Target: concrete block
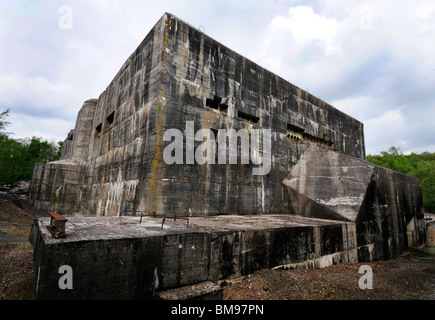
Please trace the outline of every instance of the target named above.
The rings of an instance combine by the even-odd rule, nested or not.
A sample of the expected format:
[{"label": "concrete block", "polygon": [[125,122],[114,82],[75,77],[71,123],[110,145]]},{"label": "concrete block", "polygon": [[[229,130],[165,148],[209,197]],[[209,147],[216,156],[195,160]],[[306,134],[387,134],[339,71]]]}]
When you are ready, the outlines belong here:
[{"label": "concrete block", "polygon": [[353,233],[356,237],[349,237],[348,242],[356,238],[356,244],[350,243],[351,249],[358,248],[358,261],[367,261],[393,258],[406,251],[409,246],[421,246],[424,242],[425,236],[423,208],[420,183],[418,179],[374,165],[369,162],[323,148],[311,146],[291,170],[289,174],[283,182],[289,193],[292,208],[292,212],[309,217],[355,222],[355,229],[346,231],[347,234]]},{"label": "concrete block", "polygon": [[427,229],[427,234],[426,245],[429,246],[435,246],[435,225],[429,225]]},{"label": "concrete block", "polygon": [[[31,240],[34,250],[34,261],[36,273],[35,295],[36,299],[152,299],[156,292],[207,280],[209,275],[210,234],[199,230],[186,228],[183,224],[174,226],[172,222],[167,222],[161,230],[161,220],[145,219],[139,224],[139,217],[105,218],[84,218],[70,217],[66,225],[66,238],[55,239],[48,230],[49,218],[36,219],[32,229]],[[61,276],[59,269],[63,266],[69,266],[73,273],[73,286],[71,290],[60,288],[59,283]]]}]

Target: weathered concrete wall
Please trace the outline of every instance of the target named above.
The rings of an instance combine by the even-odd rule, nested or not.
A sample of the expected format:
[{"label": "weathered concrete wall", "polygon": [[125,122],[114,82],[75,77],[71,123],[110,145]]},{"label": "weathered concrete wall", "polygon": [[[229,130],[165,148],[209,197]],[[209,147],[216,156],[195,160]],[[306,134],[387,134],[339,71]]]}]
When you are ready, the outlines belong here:
[{"label": "weathered concrete wall", "polygon": [[88,157],[88,153],[90,138],[92,131],[92,124],[97,100],[93,99],[85,101],[79,112],[76,122],[75,129],[70,131],[62,149],[62,153],[59,161],[43,164],[37,164],[34,169],[31,186],[29,192],[29,201],[31,205],[38,209],[43,209],[47,211],[68,212],[69,214],[80,213],[82,201],[86,199],[86,194],[83,194],[83,186],[85,174],[85,168]]},{"label": "weathered concrete wall", "polygon": [[74,131],[72,128],[68,134],[66,139],[63,142],[61,153],[60,160],[68,159],[72,158],[73,144]]},{"label": "weathered concrete wall", "polygon": [[92,136],[93,130],[93,118],[94,118],[97,101],[96,99],[90,99],[85,102],[79,112],[73,134],[72,153],[70,159],[81,164],[85,164],[88,159],[89,145]]},{"label": "weathered concrete wall", "polygon": [[429,246],[435,246],[435,225],[433,224],[427,226],[427,236],[426,245]]},{"label": "weathered concrete wall", "polygon": [[142,194],[147,187],[152,174],[150,170],[152,164],[157,126],[157,110],[156,105],[160,104],[159,98],[162,56],[164,17],[155,26],[140,45],[125,63],[108,87],[99,97],[93,120],[94,133],[90,138],[88,159],[84,184],[84,191],[88,196],[83,204],[81,212],[87,215],[118,215],[124,210],[138,210],[142,201],[147,197]]},{"label": "weathered concrete wall", "polygon": [[[363,124],[238,54],[170,14],[165,14],[125,63],[104,92],[95,100],[87,100],[79,114],[72,142],[68,144],[63,159],[75,161],[85,166],[81,190],[77,189],[81,196],[79,212],[84,215],[117,215],[126,210],[155,211],[159,213],[198,216],[225,214],[256,214],[285,213],[290,211],[289,196],[281,182],[310,144],[317,144],[360,158],[365,158]],[[186,121],[193,121],[195,132],[200,129],[235,129],[271,129],[271,163],[271,171],[265,175],[252,175],[252,168],[259,167],[251,162],[247,164],[240,164],[179,164],[167,165],[163,160],[164,148],[171,142],[163,141],[163,134],[168,129],[179,129],[187,140]],[[30,202],[52,211],[54,206],[39,199],[45,195],[32,192]],[[35,179],[34,184],[46,182]],[[202,142],[196,141],[195,150]],[[68,215],[70,211],[59,212]]]},{"label": "weathered concrete wall", "polygon": [[[211,287],[206,281],[217,283],[248,275],[262,268],[319,268],[342,262],[357,262],[354,223],[349,223],[306,218],[289,215],[257,215],[253,216],[219,216],[190,218],[188,228],[185,221],[166,221],[162,229],[161,220],[143,217],[141,224],[138,217],[70,217],[66,225],[66,238],[54,239],[47,228],[50,222],[49,218],[36,219],[32,229],[30,240],[34,248],[35,282],[35,299],[151,299],[166,296],[172,292],[159,293],[184,286]],[[65,283],[64,273],[59,271],[62,266],[70,266],[70,289],[61,288],[58,282]]]},{"label": "weathered concrete wall", "polygon": [[[48,217],[35,221],[31,235],[31,241],[34,248],[35,280],[36,299],[150,299],[157,292],[208,280],[210,243],[209,234],[198,230],[182,228],[160,230],[158,222],[144,221],[141,226],[137,221],[128,223],[124,220],[123,224],[117,225],[119,221],[108,218],[103,222],[99,220],[74,220],[75,227],[67,230],[66,238],[60,241],[52,238],[46,227],[49,223]],[[63,264],[72,268],[72,289],[61,289],[58,282],[62,275],[58,270]],[[85,232],[79,231],[81,226]]]},{"label": "weathered concrete wall", "polygon": [[[186,133],[186,121],[194,121],[195,130],[204,129],[213,129],[215,133],[220,129],[250,129],[268,128],[272,130],[271,153],[271,171],[265,176],[252,174],[252,169],[257,165],[251,164],[225,165],[221,164],[187,165],[166,165],[162,162],[152,169],[157,171],[156,182],[150,189],[152,193],[151,207],[157,207],[163,212],[176,212],[195,215],[282,213],[289,211],[289,199],[281,182],[310,143],[330,142],[334,145],[330,147],[354,156],[364,157],[364,141],[362,124],[238,54],[173,16],[168,15],[167,35],[165,63],[162,71],[166,74],[161,88],[166,102],[160,112],[165,128],[175,128]],[[304,139],[297,141],[288,137],[292,130],[299,130]],[[247,120],[239,115],[240,111],[256,120]],[[194,147],[201,145],[198,140]],[[220,104],[214,106],[212,100]],[[169,182],[161,182],[162,178]]]},{"label": "weathered concrete wall", "polygon": [[356,222],[356,227],[359,261],[367,261],[394,258],[407,250],[408,246],[417,247],[425,244],[425,233],[423,207],[420,183],[418,179],[374,165],[364,160],[317,147],[311,147],[291,170],[287,178],[282,182],[287,186],[292,206],[292,212],[305,216]]},{"label": "weathered concrete wall", "polygon": [[340,263],[358,262],[357,258],[356,235],[354,224],[317,220],[310,224],[310,220],[301,220],[292,226],[280,225],[281,220],[277,217],[274,226],[266,226],[271,221],[257,221],[263,225],[251,229],[241,226],[232,230],[218,231],[214,230],[212,233],[210,275],[210,280],[217,282],[248,275],[258,270],[268,268],[321,268]]},{"label": "weathered concrete wall", "polygon": [[409,247],[416,247],[423,246],[426,240],[426,236],[423,205],[420,182],[418,179],[390,170],[376,166],[361,209],[356,220],[360,261],[388,259],[396,257],[406,250]]},{"label": "weathered concrete wall", "polygon": [[[80,176],[81,180],[75,199],[80,198],[73,211],[58,205],[57,211],[67,215],[77,212],[84,215],[119,215],[122,210],[136,210],[144,197],[141,192],[147,188],[147,183],[150,179],[150,169],[153,158],[156,124],[156,111],[154,107],[159,101],[161,52],[163,34],[162,30],[164,18],[162,18],[126,62],[113,80],[99,98],[86,101],[79,113],[73,135],[73,140],[66,145],[69,150],[63,154],[62,159],[69,162],[75,162],[84,165],[84,173]],[[54,196],[33,191],[28,199],[32,204],[48,211],[54,210],[54,204],[43,200]],[[37,189],[42,184],[47,184],[47,181],[34,177],[33,188]],[[50,183],[65,184],[70,182],[50,179]],[[50,165],[37,165],[42,168]]]},{"label": "weathered concrete wall", "polygon": [[67,212],[71,214],[80,213],[80,205],[83,198],[82,191],[84,172],[85,167],[69,160],[59,160],[59,161],[43,164],[39,164],[35,165],[29,194],[30,204],[37,209],[58,212]]}]

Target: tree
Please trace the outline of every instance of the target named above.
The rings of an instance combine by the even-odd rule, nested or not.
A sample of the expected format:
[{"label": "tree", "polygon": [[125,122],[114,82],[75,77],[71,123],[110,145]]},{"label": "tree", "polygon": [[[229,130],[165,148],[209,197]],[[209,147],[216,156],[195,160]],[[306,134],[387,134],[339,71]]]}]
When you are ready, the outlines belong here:
[{"label": "tree", "polygon": [[22,144],[19,140],[11,139],[6,135],[2,134],[0,136],[0,184],[5,184],[12,183],[22,178],[22,169],[24,162],[22,156],[24,149]]},{"label": "tree", "polygon": [[49,142],[36,137],[21,139],[14,139],[9,136],[9,133],[4,132],[5,129],[9,122],[4,121],[9,114],[9,108],[5,111],[0,113],[0,185],[13,183],[19,180],[31,180],[33,173],[33,168],[36,163],[43,163],[58,160],[60,156],[61,143]]},{"label": "tree", "polygon": [[418,162],[416,168],[409,174],[420,179],[422,191],[424,207],[431,212],[435,212],[435,161],[428,161],[425,160]]},{"label": "tree", "polygon": [[5,129],[10,123],[4,120],[8,115],[10,110],[11,109],[8,109],[0,113],[0,135],[7,135],[7,132],[1,132],[5,130]]}]

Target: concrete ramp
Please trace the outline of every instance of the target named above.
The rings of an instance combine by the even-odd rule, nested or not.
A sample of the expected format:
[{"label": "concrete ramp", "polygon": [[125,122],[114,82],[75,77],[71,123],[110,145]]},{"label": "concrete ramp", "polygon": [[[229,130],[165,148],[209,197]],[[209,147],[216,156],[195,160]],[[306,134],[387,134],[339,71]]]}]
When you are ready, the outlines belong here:
[{"label": "concrete ramp", "polygon": [[290,173],[283,182],[287,187],[291,197],[292,211],[303,216],[349,221],[355,222],[357,218],[373,175],[374,165],[358,158],[352,157],[320,147],[311,146],[292,169]]},{"label": "concrete ramp", "polygon": [[353,157],[324,148],[315,146],[311,146],[303,155],[282,183],[286,186],[290,197],[292,213],[307,217],[356,222],[358,253],[358,261],[367,261],[393,258],[406,251],[409,246],[418,246],[424,244],[425,239],[423,206],[420,183],[418,179],[387,169],[375,165],[364,160]]}]

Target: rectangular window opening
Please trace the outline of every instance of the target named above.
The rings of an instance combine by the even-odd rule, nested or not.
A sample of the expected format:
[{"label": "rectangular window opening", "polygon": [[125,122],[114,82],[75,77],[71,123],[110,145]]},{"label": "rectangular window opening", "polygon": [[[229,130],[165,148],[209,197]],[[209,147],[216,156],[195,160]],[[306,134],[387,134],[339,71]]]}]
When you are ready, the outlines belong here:
[{"label": "rectangular window opening", "polygon": [[99,138],[102,130],[102,124],[100,124],[96,127],[95,138]]},{"label": "rectangular window opening", "polygon": [[108,123],[111,124],[112,124],[114,120],[114,116],[115,112],[113,112],[106,118]]},{"label": "rectangular window opening", "polygon": [[244,120],[254,123],[258,123],[259,122],[259,118],[255,116],[245,113],[241,111],[238,111],[238,118]]},{"label": "rectangular window opening", "polygon": [[112,127],[114,121],[114,117],[115,111],[111,113],[106,119],[106,121],[105,132],[108,132]]},{"label": "rectangular window opening", "polygon": [[207,98],[206,99],[206,106],[212,107],[213,99]]},{"label": "rectangular window opening", "polygon": [[299,127],[291,124],[289,123],[287,123],[287,130],[290,131],[301,134],[304,133],[305,129]]},{"label": "rectangular window opening", "polygon": [[228,105],[223,103],[219,105],[219,111],[223,112],[227,112],[228,108]]},{"label": "rectangular window opening", "polygon": [[328,139],[323,139],[319,137],[314,136],[307,133],[304,133],[303,136],[304,140],[306,140],[310,142],[329,147],[333,147],[334,143]]},{"label": "rectangular window opening", "polygon": [[207,98],[206,101],[206,106],[208,106],[214,109],[219,110],[220,105],[222,100],[222,98],[215,95],[213,99]]}]

